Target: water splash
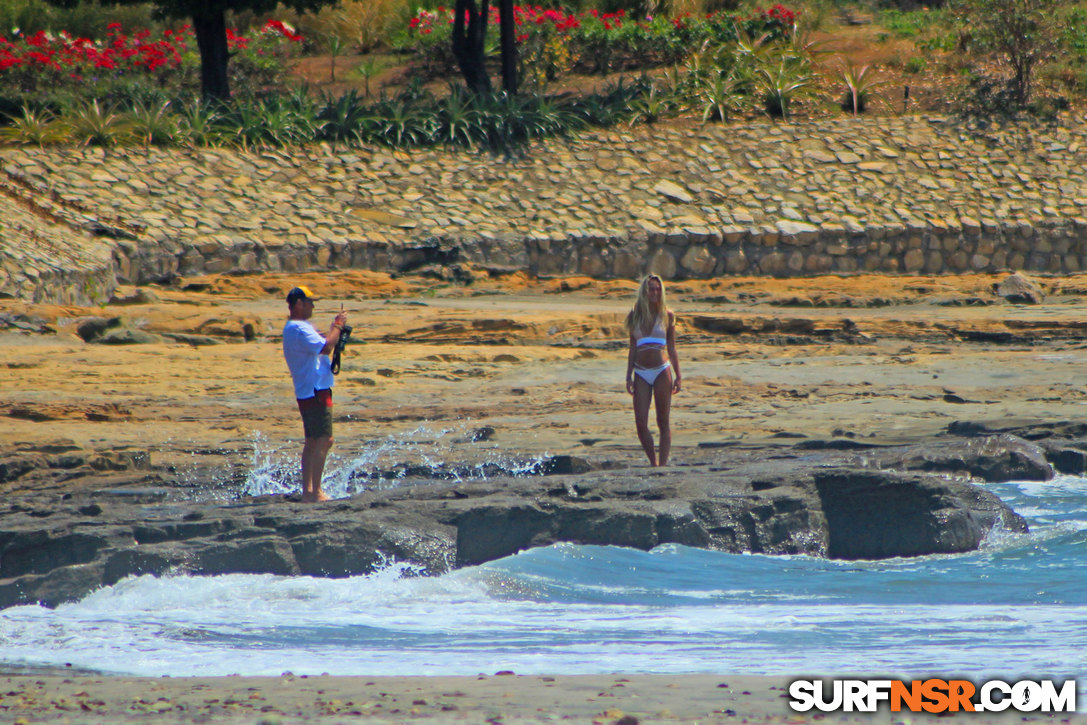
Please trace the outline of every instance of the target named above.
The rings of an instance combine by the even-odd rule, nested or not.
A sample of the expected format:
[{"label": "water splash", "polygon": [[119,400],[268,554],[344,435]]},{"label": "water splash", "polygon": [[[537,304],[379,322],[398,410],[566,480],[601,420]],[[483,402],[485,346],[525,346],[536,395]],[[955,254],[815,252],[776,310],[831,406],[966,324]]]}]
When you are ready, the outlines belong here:
[{"label": "water splash", "polygon": [[[345,454],[341,448],[329,454],[322,488],[331,498],[345,498],[365,490],[391,488],[412,483],[437,480],[476,481],[498,476],[526,476],[540,473],[549,457],[548,452],[528,457],[512,455],[488,442],[485,430],[467,421],[459,421],[455,425],[438,428],[425,423],[405,432],[391,433],[382,439],[366,442],[357,450]],[[260,431],[253,435],[253,451],[241,495],[287,494],[299,490],[300,467],[298,446],[274,446]]]}]

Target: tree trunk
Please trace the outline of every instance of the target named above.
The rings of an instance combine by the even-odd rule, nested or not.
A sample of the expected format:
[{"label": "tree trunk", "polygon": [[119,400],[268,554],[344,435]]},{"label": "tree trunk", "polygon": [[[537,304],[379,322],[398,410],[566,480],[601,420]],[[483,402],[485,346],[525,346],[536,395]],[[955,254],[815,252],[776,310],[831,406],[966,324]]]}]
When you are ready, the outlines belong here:
[{"label": "tree trunk", "polygon": [[201,83],[202,97],[206,100],[216,99],[225,101],[230,98],[228,75],[229,52],[226,33],[225,12],[220,8],[207,8],[193,14],[193,24],[201,60]]},{"label": "tree trunk", "polygon": [[514,7],[513,0],[498,0],[500,13],[501,57],[503,88],[510,97],[516,96],[518,83],[517,74],[517,61],[516,34],[514,18]]},{"label": "tree trunk", "polygon": [[[478,95],[489,93],[491,89],[490,81],[485,64],[484,45],[488,7],[488,0],[482,0],[481,5],[477,8],[475,0],[457,0],[454,12],[454,24],[452,42],[452,49],[468,88]],[[467,15],[467,25],[465,21]]]}]

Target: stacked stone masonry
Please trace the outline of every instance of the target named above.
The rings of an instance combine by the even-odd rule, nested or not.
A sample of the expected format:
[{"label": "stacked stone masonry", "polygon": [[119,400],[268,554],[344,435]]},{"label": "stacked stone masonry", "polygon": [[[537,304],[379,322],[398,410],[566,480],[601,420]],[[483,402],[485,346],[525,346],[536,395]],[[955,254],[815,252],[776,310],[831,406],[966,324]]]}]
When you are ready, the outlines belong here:
[{"label": "stacked stone masonry", "polygon": [[0,295],[63,302],[98,302],[117,282],[144,283],[178,275],[239,271],[289,271],[351,267],[393,271],[456,261],[536,273],[634,278],[650,271],[672,278],[748,275],[793,276],[866,272],[942,274],[1016,269],[1053,273],[1087,270],[1087,117],[1064,117],[1057,123],[972,126],[947,117],[901,116],[739,125],[691,124],[604,131],[538,144],[517,159],[443,150],[334,149],[327,146],[245,153],[221,149],[103,151],[99,149],[11,149],[0,151]]}]

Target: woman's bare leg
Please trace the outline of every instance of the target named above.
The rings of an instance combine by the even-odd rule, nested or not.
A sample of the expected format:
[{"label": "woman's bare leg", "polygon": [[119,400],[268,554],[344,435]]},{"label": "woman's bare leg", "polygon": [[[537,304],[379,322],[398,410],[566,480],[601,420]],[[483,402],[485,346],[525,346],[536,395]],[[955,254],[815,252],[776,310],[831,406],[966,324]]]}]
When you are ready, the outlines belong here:
[{"label": "woman's bare leg", "polygon": [[656,417],[660,437],[658,465],[663,466],[667,464],[669,458],[671,445],[670,414],[673,381],[671,368],[657,377],[653,388]]},{"label": "woman's bare leg", "polygon": [[633,406],[638,437],[651,465],[656,467],[657,463],[653,437],[648,424],[648,416],[654,389],[639,376],[635,374],[634,381]]}]

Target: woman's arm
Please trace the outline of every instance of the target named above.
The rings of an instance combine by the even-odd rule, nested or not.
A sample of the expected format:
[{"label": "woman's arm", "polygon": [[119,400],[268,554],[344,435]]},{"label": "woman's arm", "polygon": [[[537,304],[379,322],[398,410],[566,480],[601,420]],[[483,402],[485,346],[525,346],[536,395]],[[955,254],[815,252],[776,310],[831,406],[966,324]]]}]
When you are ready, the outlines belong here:
[{"label": "woman's arm", "polygon": [[629,394],[633,394],[634,390],[633,376],[633,372],[635,364],[636,352],[636,341],[633,333],[630,334],[626,377],[626,389]]},{"label": "woman's arm", "polygon": [[681,378],[680,367],[676,350],[675,339],[675,326],[676,318],[674,312],[669,312],[669,323],[666,337],[668,354],[669,360],[673,369],[673,393],[679,392],[681,388]]}]

